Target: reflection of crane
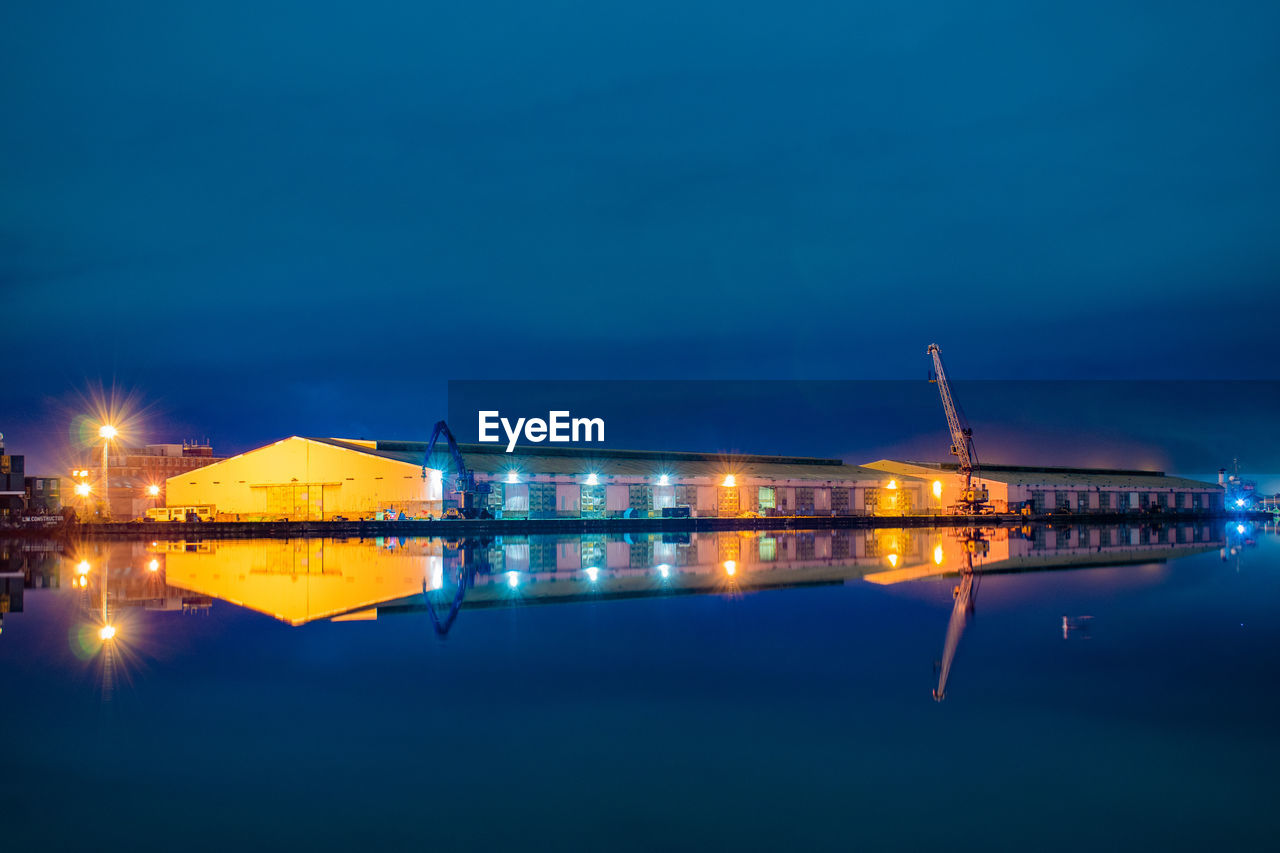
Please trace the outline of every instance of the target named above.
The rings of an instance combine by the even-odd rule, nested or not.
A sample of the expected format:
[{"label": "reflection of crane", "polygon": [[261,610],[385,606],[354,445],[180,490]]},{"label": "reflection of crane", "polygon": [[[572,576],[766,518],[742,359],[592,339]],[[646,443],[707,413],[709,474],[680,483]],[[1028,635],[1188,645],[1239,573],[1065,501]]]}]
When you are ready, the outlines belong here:
[{"label": "reflection of crane", "polygon": [[987,487],[979,485],[975,486],[973,481],[979,470],[978,461],[972,438],[972,429],[968,426],[955,402],[945,371],[938,344],[930,344],[927,351],[934,363],[934,375],[931,380],[937,383],[947,419],[952,441],[951,452],[959,460],[959,471],[963,484],[955,509],[959,513],[967,515],[977,514],[985,510],[988,498]]},{"label": "reflection of crane", "polygon": [[940,702],[945,698],[947,682],[960,639],[969,617],[973,613],[979,577],[974,569],[973,562],[975,556],[984,556],[988,549],[988,543],[979,529],[964,530],[963,539],[965,559],[960,581],[953,591],[954,601],[953,610],[949,620],[942,659],[938,667],[939,677],[938,686],[933,692],[933,698]]},{"label": "reflection of crane", "polygon": [[472,537],[455,543],[444,542],[442,560],[445,577],[452,570],[456,570],[457,584],[451,604],[443,617],[437,611],[425,579],[423,585],[423,599],[437,636],[442,639],[446,638],[460,611],[469,590],[474,587],[478,573],[489,574],[491,569],[486,550],[493,544],[492,538],[484,539]]},{"label": "reflection of crane", "polygon": [[447,636],[457,617],[467,593],[474,583],[476,572],[474,568],[460,570],[454,598],[447,613],[442,620],[433,605],[425,580],[423,586],[423,598],[437,636],[443,639]]}]

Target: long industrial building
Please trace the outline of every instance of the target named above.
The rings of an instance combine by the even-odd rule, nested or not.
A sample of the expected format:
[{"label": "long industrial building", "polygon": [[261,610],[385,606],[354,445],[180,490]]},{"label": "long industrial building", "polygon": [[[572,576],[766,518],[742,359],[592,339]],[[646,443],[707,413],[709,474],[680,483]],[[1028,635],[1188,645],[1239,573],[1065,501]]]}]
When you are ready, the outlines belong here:
[{"label": "long industrial building", "polygon": [[[1075,513],[1180,512],[1211,512],[1223,509],[1224,490],[1217,484],[1170,476],[1158,471],[1056,467],[1038,468],[1015,466],[984,465],[974,481],[987,487],[992,507],[996,512],[1016,512],[1026,507],[1034,514],[1066,511]],[[931,480],[935,485],[935,502],[941,506],[950,506],[957,501],[960,483],[956,464],[880,460],[867,464],[869,468],[904,477]]]},{"label": "long industrial building", "polygon": [[[495,518],[514,519],[653,517],[675,510],[696,517],[777,516],[900,516],[944,513],[955,502],[959,479],[953,465],[883,460],[859,467],[834,459],[757,455],[519,447],[510,453],[495,444],[461,444],[462,463],[474,478],[477,504]],[[168,507],[212,507],[218,520],[319,520],[399,517],[416,518],[439,517],[456,503],[453,478],[456,466],[444,452],[424,460],[425,442],[293,437],[167,479],[165,495]],[[1157,506],[1172,512],[1221,510],[1223,490],[1217,485],[1144,471],[986,466],[979,481],[988,487],[995,511],[1014,511],[1026,504],[1037,513],[1056,510],[1115,512],[1147,510]]]},{"label": "long industrial building", "polygon": [[[664,509],[687,507],[691,516],[731,517],[749,513],[764,515],[821,515],[904,514],[920,502],[907,493],[923,489],[920,482],[826,458],[636,451],[590,451],[560,448],[518,448],[510,454],[497,445],[460,445],[463,462],[475,479],[482,505],[496,517],[522,519],[636,517],[661,516]],[[379,513],[416,518],[438,516],[448,508],[451,486],[443,481],[448,457],[436,454],[424,468],[425,443],[294,437],[167,480],[166,494],[168,507],[214,505],[218,518],[236,520],[366,518]]]}]

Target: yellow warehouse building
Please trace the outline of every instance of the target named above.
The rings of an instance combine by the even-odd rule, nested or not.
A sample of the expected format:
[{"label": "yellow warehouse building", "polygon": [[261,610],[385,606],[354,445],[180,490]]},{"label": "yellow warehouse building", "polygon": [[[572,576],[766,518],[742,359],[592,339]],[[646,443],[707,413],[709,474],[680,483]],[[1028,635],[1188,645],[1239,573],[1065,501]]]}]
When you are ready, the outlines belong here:
[{"label": "yellow warehouse building", "polygon": [[168,506],[214,505],[218,520],[254,521],[284,519],[297,520],[325,520],[341,516],[354,519],[380,511],[403,512],[408,516],[438,515],[443,504],[440,471],[429,471],[424,479],[422,465],[374,454],[351,451],[362,443],[348,440],[343,448],[320,440],[295,436],[166,480],[166,502]]}]

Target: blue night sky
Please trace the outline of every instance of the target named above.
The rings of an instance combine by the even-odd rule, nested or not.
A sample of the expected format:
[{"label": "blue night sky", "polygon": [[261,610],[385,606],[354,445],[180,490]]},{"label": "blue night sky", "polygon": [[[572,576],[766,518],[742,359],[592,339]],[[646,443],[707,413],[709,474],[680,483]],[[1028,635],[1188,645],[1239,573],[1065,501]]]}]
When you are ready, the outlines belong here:
[{"label": "blue night sky", "polygon": [[0,276],[6,319],[6,383],[0,411],[10,450],[52,466],[66,440],[66,418],[88,386],[129,388],[151,405],[151,439],[211,436],[219,450],[239,450],[292,433],[411,437],[445,413],[445,379],[566,377],[854,379],[923,377],[927,342],[943,344],[952,374],[972,378],[1279,378],[1265,348],[1280,300],[1279,5],[1263,2],[948,3],[935,0],[796,4],[739,2],[262,4],[226,1],[214,4],[9,3],[0,14]]}]

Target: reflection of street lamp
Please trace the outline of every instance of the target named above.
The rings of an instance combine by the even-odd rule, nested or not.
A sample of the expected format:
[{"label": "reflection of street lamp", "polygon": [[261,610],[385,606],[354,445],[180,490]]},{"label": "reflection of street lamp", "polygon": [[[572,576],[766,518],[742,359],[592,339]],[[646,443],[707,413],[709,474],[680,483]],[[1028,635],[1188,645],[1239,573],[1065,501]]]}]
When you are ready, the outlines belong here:
[{"label": "reflection of street lamp", "polygon": [[97,434],[103,439],[102,458],[101,466],[102,470],[102,485],[103,515],[104,521],[110,518],[109,488],[108,479],[108,454],[110,442],[118,435],[116,428],[109,424],[103,424]]},{"label": "reflection of street lamp", "polygon": [[101,627],[99,631],[99,638],[106,644],[113,640],[117,632],[115,627],[111,622],[108,606],[108,594],[109,572],[108,568],[104,563],[101,581],[101,592],[102,596],[101,609]]}]

